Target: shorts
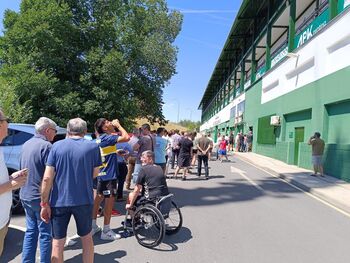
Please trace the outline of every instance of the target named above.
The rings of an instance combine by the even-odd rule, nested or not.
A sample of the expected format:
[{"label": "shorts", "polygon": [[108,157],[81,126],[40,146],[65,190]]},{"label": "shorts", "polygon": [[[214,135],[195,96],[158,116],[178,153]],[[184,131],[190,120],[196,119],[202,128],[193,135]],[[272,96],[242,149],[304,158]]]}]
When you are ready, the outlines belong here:
[{"label": "shorts", "polygon": [[192,149],[192,154],[197,154],[198,150],[196,149]]},{"label": "shorts", "polygon": [[77,234],[81,237],[85,236],[91,232],[92,228],[92,215],[93,205],[80,205],[82,206],[60,207],[51,207],[51,218],[52,234],[54,239],[61,239],[67,237],[67,228],[72,214],[76,222]]},{"label": "shorts", "polygon": [[106,198],[109,198],[117,195],[117,179],[112,179],[114,180],[110,180],[104,181],[98,180],[97,185],[97,194],[102,195]]},{"label": "shorts", "polygon": [[0,229],[0,257],[1,259],[1,255],[3,251],[5,238],[8,231],[8,224],[10,223],[7,223],[4,227]]},{"label": "shorts", "polygon": [[219,151],[219,155],[224,155],[225,157],[226,153],[226,150],[224,150],[220,149]]},{"label": "shorts", "polygon": [[312,164],[315,165],[322,165],[322,155],[313,155],[312,158]]}]

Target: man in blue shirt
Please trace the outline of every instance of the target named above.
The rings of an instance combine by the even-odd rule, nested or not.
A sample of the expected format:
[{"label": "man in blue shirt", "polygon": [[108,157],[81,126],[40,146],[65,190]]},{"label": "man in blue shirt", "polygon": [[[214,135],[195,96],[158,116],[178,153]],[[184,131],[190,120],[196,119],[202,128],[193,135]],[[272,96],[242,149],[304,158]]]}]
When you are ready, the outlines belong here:
[{"label": "man in blue shirt", "polygon": [[[96,224],[97,214],[101,203],[105,198],[104,215],[104,226],[101,235],[101,240],[115,240],[120,238],[121,236],[117,234],[110,229],[110,224],[111,216],[117,192],[117,181],[119,170],[118,171],[117,150],[116,143],[127,142],[129,139],[129,135],[116,119],[112,121],[110,121],[104,118],[99,118],[95,124],[95,131],[99,134],[99,138],[96,141],[100,149],[103,162],[98,175],[97,190],[97,194],[94,201],[93,219],[92,223],[93,235],[102,229]],[[115,135],[117,128],[121,134],[121,136]]]},{"label": "man in blue shirt", "polygon": [[85,121],[79,118],[69,120],[67,127],[67,138],[54,144],[49,154],[42,184],[41,193],[41,219],[47,223],[51,220],[53,240],[52,245],[52,262],[63,262],[63,254],[68,225],[72,214],[76,222],[77,232],[82,241],[83,253],[83,262],[93,262],[94,256],[94,250],[91,230],[92,230],[91,222],[93,205],[93,178],[98,175],[99,168],[102,164],[100,152],[96,143],[84,139],[87,129],[87,125]]},{"label": "man in blue shirt", "polygon": [[40,219],[40,189],[45,169],[46,162],[50,151],[52,147],[51,141],[53,141],[57,131],[57,124],[50,119],[42,116],[35,124],[35,130],[36,134],[32,138],[23,144],[20,163],[21,169],[28,168],[28,178],[26,184],[20,189],[20,196],[26,217],[26,230],[23,243],[22,258],[22,262],[35,262],[36,258],[37,242],[39,236],[40,252],[40,258],[41,262],[51,262],[51,226]]},{"label": "man in blue shirt", "polygon": [[155,144],[154,155],[155,153],[155,164],[160,166],[162,169],[165,174],[166,163],[166,159],[165,157],[166,155],[166,150],[168,142],[167,140],[163,138],[165,130],[165,128],[161,127],[160,126],[157,130],[157,135],[155,138],[156,143]]}]

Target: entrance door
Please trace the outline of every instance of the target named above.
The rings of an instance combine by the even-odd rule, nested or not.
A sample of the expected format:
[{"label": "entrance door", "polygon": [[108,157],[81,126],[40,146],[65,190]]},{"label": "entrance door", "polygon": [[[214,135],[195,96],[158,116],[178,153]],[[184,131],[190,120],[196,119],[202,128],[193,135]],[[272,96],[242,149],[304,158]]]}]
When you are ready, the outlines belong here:
[{"label": "entrance door", "polygon": [[304,127],[296,127],[295,130],[295,143],[294,160],[294,164],[297,165],[298,165],[299,149],[299,144],[300,142],[304,142]]}]

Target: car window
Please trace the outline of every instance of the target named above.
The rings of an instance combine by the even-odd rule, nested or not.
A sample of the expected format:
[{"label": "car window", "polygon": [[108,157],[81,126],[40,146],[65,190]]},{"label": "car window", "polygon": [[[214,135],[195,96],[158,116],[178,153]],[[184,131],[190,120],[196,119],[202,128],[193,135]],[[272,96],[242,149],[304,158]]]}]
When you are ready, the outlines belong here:
[{"label": "car window", "polygon": [[66,134],[56,134],[56,137],[55,135],[54,139],[52,143],[54,143],[60,140],[62,140],[66,138]]},{"label": "car window", "polygon": [[26,132],[14,130],[13,137],[13,142],[12,140],[13,145],[21,145],[25,143],[28,140],[33,137],[33,134],[28,133]]},{"label": "car window", "polygon": [[1,146],[12,146],[13,144],[13,139],[15,132],[13,129],[8,129],[8,136],[4,138],[1,144],[0,145]]}]

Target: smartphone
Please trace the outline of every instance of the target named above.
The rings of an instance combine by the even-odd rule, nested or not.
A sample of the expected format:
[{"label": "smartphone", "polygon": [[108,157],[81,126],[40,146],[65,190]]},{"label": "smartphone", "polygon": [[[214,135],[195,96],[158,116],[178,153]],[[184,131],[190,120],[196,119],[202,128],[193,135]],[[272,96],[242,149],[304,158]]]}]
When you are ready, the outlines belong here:
[{"label": "smartphone", "polygon": [[29,169],[28,168],[24,168],[23,170],[22,168],[22,176],[28,176]]}]

